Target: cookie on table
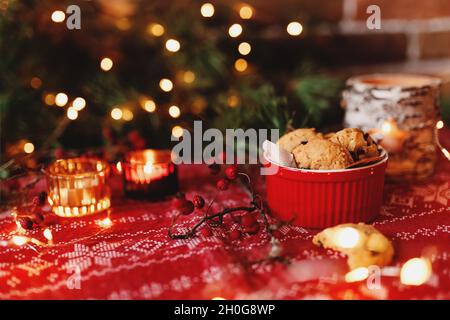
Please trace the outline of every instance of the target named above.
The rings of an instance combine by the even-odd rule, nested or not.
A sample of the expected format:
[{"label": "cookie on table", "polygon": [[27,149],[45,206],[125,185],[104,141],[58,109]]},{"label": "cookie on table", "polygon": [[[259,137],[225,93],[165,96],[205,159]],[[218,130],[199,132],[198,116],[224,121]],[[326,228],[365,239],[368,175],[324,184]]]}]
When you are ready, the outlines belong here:
[{"label": "cookie on table", "polygon": [[[394,254],[394,250],[391,242],[373,226],[362,223],[355,224],[350,223],[343,224],[326,229],[314,236],[313,243],[318,246],[335,250],[346,254],[348,258],[347,263],[352,270],[359,267],[367,267],[372,265],[383,266],[390,264]],[[358,232],[356,238],[354,230]]]},{"label": "cookie on table", "polygon": [[320,170],[343,169],[349,166],[353,161],[349,151],[342,146],[325,139],[312,139],[306,144],[297,146],[292,152],[298,168]]},{"label": "cookie on table", "polygon": [[361,129],[355,128],[347,128],[337,132],[332,137],[331,135],[330,141],[339,144],[347,149],[351,154],[354,160],[357,161],[362,159],[371,157],[375,157],[379,155],[378,146],[369,135],[364,133]]},{"label": "cookie on table", "polygon": [[289,152],[292,152],[294,148],[302,144],[306,143],[310,140],[322,136],[321,134],[316,133],[315,128],[303,128],[301,129],[297,129],[288,133],[283,135],[278,141],[277,144],[285,150]]}]

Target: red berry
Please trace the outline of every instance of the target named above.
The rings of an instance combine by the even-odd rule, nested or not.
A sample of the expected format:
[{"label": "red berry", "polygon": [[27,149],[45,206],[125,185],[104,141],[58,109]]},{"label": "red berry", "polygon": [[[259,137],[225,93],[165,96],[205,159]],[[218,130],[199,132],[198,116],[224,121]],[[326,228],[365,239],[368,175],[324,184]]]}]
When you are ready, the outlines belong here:
[{"label": "red berry", "polygon": [[186,215],[192,214],[191,213],[195,210],[193,202],[191,201],[186,200],[180,209],[181,214]]},{"label": "red berry", "polygon": [[257,223],[257,221],[254,215],[250,214],[247,214],[241,217],[241,222],[242,226],[246,227],[250,227],[256,225]]},{"label": "red berry", "polygon": [[200,229],[200,232],[202,236],[207,237],[211,236],[212,234],[211,230],[207,227],[202,227],[204,228]]},{"label": "red berry", "polygon": [[256,224],[255,225],[247,227],[246,227],[242,230],[246,233],[251,234],[256,234],[259,230],[259,226],[260,225]]},{"label": "red berry", "polygon": [[194,206],[198,209],[202,209],[204,207],[205,203],[205,202],[204,198],[199,195],[195,195],[193,199]]},{"label": "red berry", "polygon": [[19,218],[19,222],[21,226],[25,229],[32,229],[33,225],[33,221],[28,217],[21,217],[23,218]]},{"label": "red berry", "polygon": [[225,169],[225,173],[226,177],[230,180],[235,180],[237,177],[237,167],[233,165],[230,166]]},{"label": "red berry", "polygon": [[229,183],[229,181],[225,179],[221,179],[219,180],[218,180],[216,185],[218,189],[222,191],[228,189]]},{"label": "red berry", "polygon": [[239,240],[241,236],[241,232],[237,229],[232,230],[229,234],[229,238],[231,241],[238,240]]},{"label": "red berry", "polygon": [[211,174],[218,174],[220,171],[220,165],[216,163],[211,163],[213,164],[208,165],[209,171],[210,169]]}]

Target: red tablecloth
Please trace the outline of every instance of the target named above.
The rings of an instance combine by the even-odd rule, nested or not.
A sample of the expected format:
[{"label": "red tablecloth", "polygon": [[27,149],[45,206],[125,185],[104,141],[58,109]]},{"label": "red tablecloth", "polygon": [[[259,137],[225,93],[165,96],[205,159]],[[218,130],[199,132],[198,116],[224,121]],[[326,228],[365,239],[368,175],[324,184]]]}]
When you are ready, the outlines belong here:
[{"label": "red tablecloth", "polygon": [[[105,215],[73,220],[63,220],[51,227],[55,244],[48,247],[0,247],[0,299],[210,299],[214,297],[264,299],[450,299],[450,163],[441,156],[434,177],[423,183],[411,185],[386,184],[384,203],[381,213],[374,225],[394,242],[396,256],[391,268],[384,269],[379,289],[369,290],[365,281],[347,284],[343,277],[348,270],[345,257],[335,252],[315,247],[310,240],[317,231],[291,226],[282,226],[280,239],[284,254],[290,257],[290,264],[249,264],[267,254],[268,244],[263,232],[234,241],[229,240],[224,230],[237,227],[231,220],[226,220],[227,227],[213,229],[214,235],[209,237],[200,236],[189,240],[170,240],[166,233],[171,220],[176,213],[170,202],[148,202],[127,200],[119,194],[115,194],[111,218],[114,224],[108,229],[103,229],[97,224]],[[215,177],[211,177],[204,166],[183,166],[181,170],[182,188],[190,198],[199,193],[209,200],[215,195]],[[433,275],[428,283],[418,287],[402,285],[395,274],[405,261],[423,254],[432,259]],[[237,185],[219,195],[217,208],[244,204],[250,199],[244,189]],[[5,212],[0,218],[0,240],[8,240],[16,227],[10,216]],[[200,214],[182,219],[179,226],[186,227],[199,219]],[[42,238],[42,230],[32,230],[30,235]]]}]

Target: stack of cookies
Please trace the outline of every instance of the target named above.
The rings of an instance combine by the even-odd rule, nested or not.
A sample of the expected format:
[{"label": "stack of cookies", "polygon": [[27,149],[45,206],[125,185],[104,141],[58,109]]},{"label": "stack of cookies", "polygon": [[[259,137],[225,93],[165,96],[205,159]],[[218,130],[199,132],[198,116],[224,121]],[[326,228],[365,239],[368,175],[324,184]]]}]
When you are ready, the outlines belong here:
[{"label": "stack of cookies", "polygon": [[343,169],[347,168],[357,161],[367,158],[377,157],[380,153],[377,145],[368,134],[357,128],[347,128],[335,133],[324,134],[316,132],[315,128],[305,128],[292,131],[282,136],[277,143],[280,147],[293,154],[297,167],[301,169],[326,170]]}]

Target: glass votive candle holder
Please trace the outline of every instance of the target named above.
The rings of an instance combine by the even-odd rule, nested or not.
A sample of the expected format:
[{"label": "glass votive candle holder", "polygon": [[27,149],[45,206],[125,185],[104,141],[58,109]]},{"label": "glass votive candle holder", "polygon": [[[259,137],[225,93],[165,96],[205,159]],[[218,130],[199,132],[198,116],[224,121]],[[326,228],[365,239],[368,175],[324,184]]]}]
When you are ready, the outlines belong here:
[{"label": "glass votive candle holder", "polygon": [[100,212],[109,208],[111,204],[110,199],[110,190],[107,184],[107,180],[109,173],[109,166],[107,162],[95,159],[76,158],[58,160],[48,166],[44,170],[47,179],[48,195],[48,201],[52,208],[52,212],[61,217],[80,217]]},{"label": "glass votive candle holder", "polygon": [[125,195],[133,198],[155,200],[178,192],[178,181],[177,166],[171,161],[171,150],[159,150],[147,149],[145,150],[131,151],[125,155],[124,160],[121,164],[123,173],[124,189]]}]

